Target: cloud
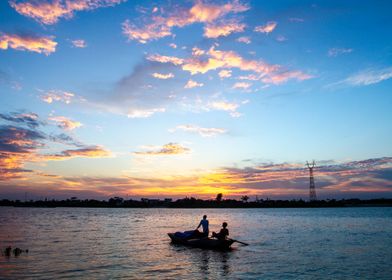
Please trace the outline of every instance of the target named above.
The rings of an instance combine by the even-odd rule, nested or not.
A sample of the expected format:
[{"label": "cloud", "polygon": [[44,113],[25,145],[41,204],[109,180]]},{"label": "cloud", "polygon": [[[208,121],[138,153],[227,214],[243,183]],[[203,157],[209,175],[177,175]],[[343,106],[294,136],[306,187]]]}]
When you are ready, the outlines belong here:
[{"label": "cloud", "polygon": [[[175,27],[183,27],[195,23],[203,23],[209,26],[210,30],[214,29],[216,32],[211,33],[206,31],[205,34],[214,34],[211,36],[215,36],[217,30],[212,23],[223,18],[228,14],[234,14],[243,12],[249,9],[248,5],[241,4],[238,0],[234,0],[222,5],[208,4],[201,1],[196,1],[192,7],[188,8],[176,6],[177,7],[170,7],[167,13],[163,7],[159,15],[157,10],[154,11],[150,18],[139,19],[138,22],[143,22],[142,27],[137,25],[128,20],[123,23],[123,34],[130,40],[135,40],[142,43],[172,35],[172,29]],[[229,28],[226,27],[225,36],[239,29],[232,26]]]},{"label": "cloud", "polygon": [[41,100],[49,104],[54,102],[55,101],[62,102],[67,104],[71,103],[72,100],[75,96],[75,94],[73,93],[61,90],[50,90],[45,92],[43,93],[45,94],[41,95]]},{"label": "cloud", "polygon": [[345,79],[345,80],[338,82],[338,84],[345,84],[353,86],[365,86],[382,82],[383,81],[392,78],[392,67],[386,67],[388,68],[376,69],[368,69],[352,75]]},{"label": "cloud", "polygon": [[176,47],[178,46],[174,43],[170,43],[169,46],[174,49],[178,48]]},{"label": "cloud", "polygon": [[87,46],[87,44],[85,40],[81,39],[76,39],[78,40],[72,40],[71,42],[74,47],[79,48],[86,48]]},{"label": "cloud", "polygon": [[125,1],[126,0],[56,0],[50,1],[46,0],[38,1],[31,0],[29,1],[25,1],[11,0],[9,2],[12,8],[13,8],[20,14],[32,18],[37,21],[43,24],[49,25],[57,23],[60,18],[64,18],[69,19],[73,17],[76,11],[91,10],[96,9],[102,7],[108,7],[113,6]]},{"label": "cloud", "polygon": [[39,120],[39,118],[37,114],[33,113],[18,113],[14,112],[12,113],[6,114],[0,113],[0,119],[2,119],[10,122],[17,123],[22,125],[26,125],[31,128],[35,128],[41,125],[43,125],[43,122]]},{"label": "cloud", "polygon": [[351,53],[354,50],[350,48],[332,48],[328,50],[328,56],[331,57],[335,57],[339,55]]},{"label": "cloud", "polygon": [[166,63],[170,63],[176,65],[180,65],[184,63],[184,60],[180,58],[170,56],[166,56],[155,54],[153,55],[151,55],[147,56],[147,60],[153,61],[155,62]]},{"label": "cloud", "polygon": [[260,26],[256,26],[254,29],[255,32],[265,33],[268,34],[272,32],[276,27],[277,26],[277,22],[273,21],[269,21],[271,22],[268,22],[264,25]]},{"label": "cloud", "polygon": [[243,32],[246,26],[246,25],[237,21],[229,21],[231,22],[226,22],[215,24],[209,24],[204,27],[204,36],[208,38],[217,38],[223,36],[227,36],[233,33]]},{"label": "cloud", "polygon": [[144,147],[148,149],[149,150],[143,151],[135,152],[132,154],[139,155],[152,155],[150,156],[157,155],[176,155],[180,154],[189,153],[190,149],[181,145],[177,143],[169,143],[167,144],[166,144],[161,147]]},{"label": "cloud", "polygon": [[302,18],[294,17],[289,18],[289,21],[292,22],[302,22],[306,21]]},{"label": "cloud", "polygon": [[227,78],[231,77],[232,73],[232,71],[230,70],[221,70],[218,74],[220,78]]},{"label": "cloud", "polygon": [[151,109],[130,109],[127,114],[127,117],[130,118],[147,118],[151,116],[156,113],[161,112],[161,113],[166,111],[166,109],[164,108],[153,108]]},{"label": "cloud", "polygon": [[277,84],[281,84],[285,82],[290,79],[295,79],[301,81],[309,79],[313,77],[312,75],[307,74],[300,71],[287,71],[283,72],[277,73],[273,75],[267,76],[261,79],[264,83],[269,84],[271,83],[277,85]]},{"label": "cloud", "polygon": [[38,147],[42,146],[42,142],[45,138],[45,135],[39,132],[29,128],[23,128],[10,125],[0,125],[0,180],[16,179],[21,178],[24,173],[32,171],[23,168],[24,162],[30,159],[34,154],[37,148]]},{"label": "cloud", "polygon": [[54,117],[50,117],[49,120],[56,122],[59,127],[66,130],[72,130],[76,128],[81,127],[82,125],[80,122],[74,121],[70,119],[63,116],[58,116]]},{"label": "cloud", "polygon": [[200,56],[205,54],[205,51],[199,48],[195,47],[193,48],[192,49],[192,56]]},{"label": "cloud", "polygon": [[236,41],[241,43],[250,44],[251,42],[251,41],[250,37],[242,36],[244,37],[240,37],[236,39]]},{"label": "cloud", "polygon": [[[237,68],[243,71],[251,71],[258,75],[251,74],[252,80],[260,80],[265,83],[280,84],[285,82],[291,79],[295,79],[300,81],[312,78],[313,76],[302,72],[298,70],[294,70],[290,71],[282,68],[282,66],[274,64],[269,64],[261,60],[249,60],[244,58],[235,52],[233,51],[225,51],[217,50],[214,45],[202,55],[199,49],[193,49],[193,54],[197,50],[198,55],[192,55],[192,57],[186,59],[170,56],[164,56],[157,54],[147,56],[147,60],[163,63],[169,63],[181,66],[182,70],[189,72],[193,75],[198,74],[204,74],[209,71],[224,68],[228,69]],[[227,74],[229,72],[222,72]]]},{"label": "cloud", "polygon": [[158,79],[167,79],[174,78],[174,74],[170,73],[166,74],[157,73],[153,73],[152,76]]},{"label": "cloud", "polygon": [[194,125],[189,124],[185,125],[178,125],[176,128],[168,130],[171,132],[174,132],[178,130],[182,130],[183,131],[192,133],[196,133],[203,137],[212,137],[217,135],[226,133],[228,131],[227,130],[220,128],[207,128],[201,127]]},{"label": "cloud", "polygon": [[190,79],[184,87],[184,88],[188,89],[196,87],[202,87],[203,85],[203,83],[197,83],[197,82]]},{"label": "cloud", "polygon": [[53,37],[40,37],[30,36],[11,34],[0,34],[0,49],[6,50],[10,48],[23,51],[29,51],[33,52],[42,53],[46,55],[50,55],[52,53],[56,51],[57,42],[53,41]]},{"label": "cloud", "polygon": [[[25,169],[24,165],[29,162],[40,162],[48,160],[55,160],[72,158],[77,156],[84,157],[101,157],[110,155],[111,154],[99,146],[87,146],[75,140],[70,136],[64,133],[56,135],[45,133],[42,129],[49,128],[49,124],[42,121],[36,113],[1,113],[0,118],[1,120],[12,123],[12,125],[0,125],[0,180],[22,179],[26,179],[26,174],[32,174],[33,170]],[[58,144],[71,145],[79,148],[76,150],[66,150],[58,154],[50,155],[43,155],[39,153],[41,149],[48,148],[52,144],[56,144],[55,148]]]},{"label": "cloud", "polygon": [[251,83],[243,82],[238,82],[234,84],[233,87],[235,89],[247,89],[251,86],[253,85]]},{"label": "cloud", "polygon": [[55,160],[66,160],[79,157],[86,158],[104,158],[109,157],[111,156],[111,152],[104,149],[103,147],[99,146],[90,146],[88,147],[87,147],[76,149],[65,150],[57,154],[42,155],[42,159],[50,161]]},{"label": "cloud", "polygon": [[242,115],[236,110],[238,109],[240,105],[236,103],[232,102],[222,101],[215,101],[208,103],[207,108],[217,110],[229,112],[232,117],[239,117]]},{"label": "cloud", "polygon": [[278,35],[276,38],[277,41],[280,42],[284,42],[288,40],[285,36],[281,35]]}]

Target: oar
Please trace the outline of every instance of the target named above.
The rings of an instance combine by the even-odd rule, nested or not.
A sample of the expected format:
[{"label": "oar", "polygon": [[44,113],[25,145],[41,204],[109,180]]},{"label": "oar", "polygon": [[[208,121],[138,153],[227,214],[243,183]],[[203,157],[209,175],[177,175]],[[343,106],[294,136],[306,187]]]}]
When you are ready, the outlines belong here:
[{"label": "oar", "polygon": [[250,245],[249,244],[238,240],[230,239],[231,241],[236,242],[242,244],[246,246]]}]

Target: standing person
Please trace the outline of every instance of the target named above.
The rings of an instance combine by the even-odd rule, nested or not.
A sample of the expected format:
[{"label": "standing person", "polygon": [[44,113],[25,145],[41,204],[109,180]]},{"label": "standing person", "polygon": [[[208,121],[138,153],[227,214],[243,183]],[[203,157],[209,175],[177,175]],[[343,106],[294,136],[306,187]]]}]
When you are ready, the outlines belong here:
[{"label": "standing person", "polygon": [[203,233],[200,234],[201,237],[208,237],[209,231],[209,221],[207,219],[207,215],[204,215],[202,220],[200,222],[196,229],[197,232],[199,228],[201,225],[203,229]]},{"label": "standing person", "polygon": [[218,234],[214,232],[213,232],[212,236],[215,237],[220,240],[225,240],[229,234],[229,230],[227,229],[227,225],[229,225],[225,222],[223,222],[222,227],[222,228]]}]

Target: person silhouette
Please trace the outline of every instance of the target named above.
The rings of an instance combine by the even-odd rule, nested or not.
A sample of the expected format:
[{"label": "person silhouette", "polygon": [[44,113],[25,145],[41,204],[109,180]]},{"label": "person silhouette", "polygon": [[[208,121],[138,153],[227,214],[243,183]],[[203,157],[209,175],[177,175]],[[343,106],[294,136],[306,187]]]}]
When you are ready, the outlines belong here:
[{"label": "person silhouette", "polygon": [[208,237],[209,231],[209,221],[207,219],[207,215],[204,215],[202,220],[200,222],[196,229],[197,233],[201,225],[203,229],[203,232],[201,233],[200,234],[201,237]]}]

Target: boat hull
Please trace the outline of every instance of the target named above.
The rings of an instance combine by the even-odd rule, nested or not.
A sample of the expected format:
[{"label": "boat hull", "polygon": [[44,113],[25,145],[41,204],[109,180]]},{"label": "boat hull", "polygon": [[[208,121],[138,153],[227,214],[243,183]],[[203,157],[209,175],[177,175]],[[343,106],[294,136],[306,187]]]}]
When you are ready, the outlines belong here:
[{"label": "boat hull", "polygon": [[189,239],[175,236],[175,234],[173,233],[168,233],[168,235],[171,239],[172,242],[176,244],[180,244],[188,246],[206,249],[221,250],[228,250],[234,241],[230,240],[222,240],[214,239],[206,237],[202,238],[193,238]]}]

